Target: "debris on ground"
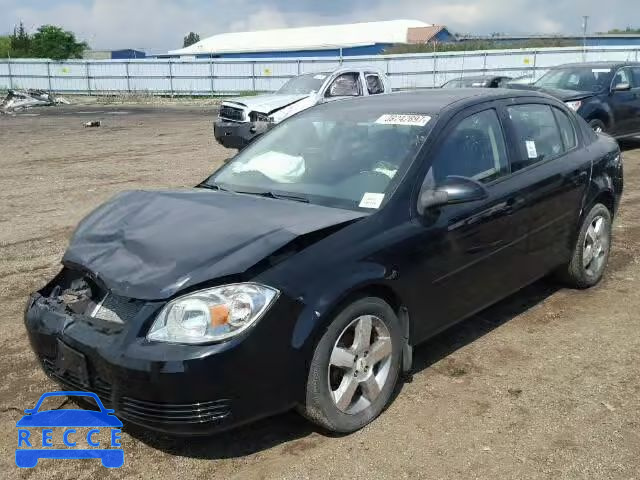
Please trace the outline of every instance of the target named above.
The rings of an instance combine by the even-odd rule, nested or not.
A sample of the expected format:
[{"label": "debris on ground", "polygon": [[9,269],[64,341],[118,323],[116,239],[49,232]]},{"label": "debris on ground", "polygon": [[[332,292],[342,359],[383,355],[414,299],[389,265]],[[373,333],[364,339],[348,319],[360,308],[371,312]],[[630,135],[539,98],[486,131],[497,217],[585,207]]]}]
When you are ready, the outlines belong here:
[{"label": "debris on ground", "polygon": [[101,121],[97,120],[99,121],[90,121],[85,123],[84,126],[85,128],[90,127],[100,127],[101,125]]},{"label": "debris on ground", "polygon": [[8,94],[0,104],[0,113],[4,113],[8,114],[25,109],[38,106],[52,106],[60,104],[71,104],[68,100],[64,98],[43,90],[38,90],[31,89],[27,90],[8,90]]}]

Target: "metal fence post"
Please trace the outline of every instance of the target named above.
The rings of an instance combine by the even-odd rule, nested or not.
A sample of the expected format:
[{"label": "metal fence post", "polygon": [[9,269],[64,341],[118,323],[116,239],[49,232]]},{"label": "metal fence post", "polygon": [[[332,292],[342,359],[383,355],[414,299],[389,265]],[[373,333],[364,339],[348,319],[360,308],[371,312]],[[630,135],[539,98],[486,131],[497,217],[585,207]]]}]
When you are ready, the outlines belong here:
[{"label": "metal fence post", "polygon": [[91,95],[91,87],[90,78],[89,65],[89,61],[85,61],[85,72],[87,83],[87,92],[90,97]]},{"label": "metal fence post", "polygon": [[297,74],[300,75],[301,73],[301,62],[299,58],[297,61]]},{"label": "metal fence post", "polygon": [[252,66],[252,88],[253,92],[256,92],[256,81],[255,64],[256,64],[254,60],[251,64]]},{"label": "metal fence post", "polygon": [[214,84],[214,65],[212,57],[210,57],[210,70],[210,82],[211,96],[213,96],[215,91]]},{"label": "metal fence post", "polygon": [[130,75],[130,70],[129,65],[130,61],[126,59],[125,64],[125,72],[127,84],[127,91],[130,95],[131,92]]},{"label": "metal fence post", "polygon": [[47,71],[48,89],[50,93],[52,90],[52,82],[51,73],[50,62],[51,61],[47,60]]},{"label": "metal fence post", "polygon": [[437,62],[437,57],[435,53],[433,55],[433,79],[432,77],[433,83],[433,88],[437,87],[436,86],[436,82]]},{"label": "metal fence post", "polygon": [[173,76],[173,68],[172,63],[173,63],[171,59],[170,58],[168,63],[169,65],[169,71],[170,91],[170,95],[173,99],[174,95]]},{"label": "metal fence post", "polygon": [[483,64],[483,75],[486,75],[487,67],[487,60],[488,52],[485,51],[484,53]]},{"label": "metal fence post", "polygon": [[9,88],[12,89],[13,89],[13,80],[11,64],[11,60],[10,57],[7,61],[8,72],[9,76]]}]

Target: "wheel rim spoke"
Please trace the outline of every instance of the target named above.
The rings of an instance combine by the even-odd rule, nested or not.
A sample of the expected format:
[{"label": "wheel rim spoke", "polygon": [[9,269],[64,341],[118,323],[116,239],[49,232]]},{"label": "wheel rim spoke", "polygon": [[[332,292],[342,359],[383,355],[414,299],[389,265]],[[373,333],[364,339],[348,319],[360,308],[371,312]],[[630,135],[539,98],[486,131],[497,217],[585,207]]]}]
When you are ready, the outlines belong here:
[{"label": "wheel rim spoke", "polygon": [[367,360],[371,366],[373,366],[391,355],[392,351],[392,345],[390,337],[381,337],[373,344],[372,344],[367,357]]},{"label": "wheel rim spoke", "polygon": [[586,241],[590,242],[592,244],[594,243],[596,239],[596,235],[595,230],[593,225],[594,224],[590,225],[586,233]]},{"label": "wheel rim spoke", "polygon": [[356,390],[358,386],[358,382],[356,378],[350,375],[344,375],[344,376],[338,389],[335,391],[333,393],[334,400],[337,406],[342,410],[346,410],[351,403]]},{"label": "wheel rim spoke", "polygon": [[355,355],[348,350],[340,347],[335,347],[331,353],[330,364],[337,367],[345,369],[349,369],[353,367],[355,360]]},{"label": "wheel rim spoke", "polygon": [[593,259],[593,247],[592,245],[588,245],[585,249],[583,255],[583,267],[587,268]]},{"label": "wheel rim spoke", "polygon": [[365,316],[361,317],[355,328],[354,344],[353,345],[355,352],[361,353],[368,349],[370,345],[370,340],[372,328],[372,319],[370,315]]},{"label": "wheel rim spoke", "polygon": [[594,223],[593,225],[593,229],[595,233],[596,237],[600,238],[602,236],[604,224],[604,221],[602,217],[598,217]]},{"label": "wheel rim spoke", "polygon": [[370,375],[369,377],[360,383],[361,388],[363,396],[370,402],[374,402],[380,393],[380,387],[374,375]]}]

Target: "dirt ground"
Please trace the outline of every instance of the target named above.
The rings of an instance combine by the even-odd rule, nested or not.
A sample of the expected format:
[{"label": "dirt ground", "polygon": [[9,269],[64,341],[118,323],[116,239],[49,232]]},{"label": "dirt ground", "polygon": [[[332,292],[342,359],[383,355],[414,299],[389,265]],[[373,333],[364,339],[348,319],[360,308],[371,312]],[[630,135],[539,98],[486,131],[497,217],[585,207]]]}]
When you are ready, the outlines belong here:
[{"label": "dirt ground", "polygon": [[[548,281],[539,282],[417,348],[415,374],[400,388],[396,400],[381,417],[363,430],[348,436],[327,436],[292,412],[211,438],[175,439],[126,427],[122,440],[126,462],[120,470],[107,470],[96,460],[41,460],[36,468],[20,470],[13,464],[18,432],[14,424],[42,393],[56,387],[42,372],[29,349],[21,315],[28,293],[44,284],[57,270],[71,230],[84,215],[116,192],[129,189],[191,186],[203,178],[231,153],[213,142],[211,127],[215,106],[159,107],[97,106],[32,110],[37,116],[0,117],[0,306],[3,313],[0,319],[0,478],[181,478],[268,479],[355,478],[501,479],[640,479],[640,141],[624,143],[626,189],[621,212],[615,223],[615,239],[606,279],[590,291],[567,291]],[[82,128],[87,120],[103,120],[101,128]]]}]

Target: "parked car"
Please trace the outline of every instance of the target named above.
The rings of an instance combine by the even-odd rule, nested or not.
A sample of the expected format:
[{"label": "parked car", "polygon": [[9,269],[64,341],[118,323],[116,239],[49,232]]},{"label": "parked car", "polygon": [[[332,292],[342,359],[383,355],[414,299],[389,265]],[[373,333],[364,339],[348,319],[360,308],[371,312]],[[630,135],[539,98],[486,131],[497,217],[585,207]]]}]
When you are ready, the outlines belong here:
[{"label": "parked car", "polygon": [[153,429],[180,434],[211,433],[296,407],[306,417],[330,431],[353,432],[375,419],[390,401],[401,371],[411,369],[413,347],[452,325],[553,271],[571,286],[584,289],[600,282],[608,259],[614,218],[623,188],[622,160],[616,140],[596,133],[560,100],[535,92],[498,89],[440,90],[398,93],[327,103],[296,114],[251,144],[193,190],[134,191],[118,195],[85,218],[72,236],[60,273],[29,299],[24,318],[31,343],[45,370],[64,386],[84,378],[56,363],[58,345],[65,344],[83,356],[88,377],[78,388],[93,389],[115,408],[119,418]]},{"label": "parked car", "polygon": [[551,69],[530,88],[551,94],[563,101],[585,119],[596,132],[605,132],[617,138],[640,135],[640,63],[620,62],[594,62],[562,65]]},{"label": "parked car", "polygon": [[506,83],[511,79],[507,76],[467,76],[451,80],[443,84],[441,88],[499,88],[504,87]]},{"label": "parked car", "polygon": [[513,85],[531,85],[536,82],[535,81],[535,76],[533,75],[524,75],[508,80],[505,85],[508,88]]},{"label": "parked car", "polygon": [[214,136],[219,143],[227,148],[241,149],[274,125],[294,114],[323,102],[352,97],[373,95],[391,92],[390,82],[384,73],[374,68],[346,68],[299,75],[286,82],[278,91],[273,94],[233,98],[222,103],[220,109],[218,118],[214,121]]}]

